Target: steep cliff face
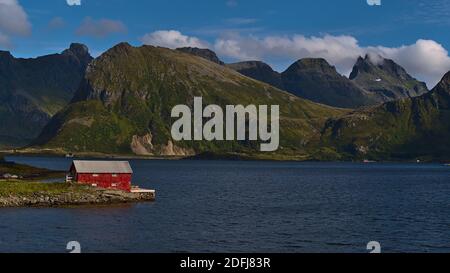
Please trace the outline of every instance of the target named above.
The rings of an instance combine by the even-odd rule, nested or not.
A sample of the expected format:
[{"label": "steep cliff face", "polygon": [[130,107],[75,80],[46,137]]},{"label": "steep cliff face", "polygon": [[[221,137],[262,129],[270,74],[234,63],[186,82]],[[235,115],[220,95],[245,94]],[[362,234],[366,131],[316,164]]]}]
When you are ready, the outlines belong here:
[{"label": "steep cliff face", "polygon": [[377,100],[386,102],[387,101],[419,96],[428,92],[426,84],[418,81],[409,75],[406,70],[391,60],[382,58],[381,56],[372,54],[370,55],[366,55],[365,58],[359,57],[350,76],[350,80],[354,82],[359,86],[376,96]]},{"label": "steep cliff face", "polygon": [[[69,151],[93,151],[109,153],[129,153],[153,155],[188,155],[206,152],[257,152],[260,146],[256,143],[241,141],[215,142],[199,141],[173,142],[169,129],[174,120],[170,117],[172,108],[178,104],[192,105],[194,96],[202,96],[204,105],[216,104],[225,109],[225,105],[280,105],[281,125],[281,144],[284,150],[294,150],[304,154],[310,144],[319,140],[320,131],[328,117],[340,115],[346,111],[317,104],[301,99],[261,82],[245,77],[230,69],[207,60],[173,50],[148,46],[136,47],[123,43],[112,48],[93,61],[87,70],[85,78],[70,105],[53,117],[34,144],[39,147],[60,148]],[[93,120],[88,125],[79,120]]]},{"label": "steep cliff face", "polygon": [[153,136],[149,133],[143,136],[133,135],[131,143],[131,150],[134,154],[142,156],[152,156],[156,155],[173,156],[183,156],[183,157],[195,155],[195,151],[190,148],[183,148],[175,145],[170,139],[167,144],[163,144],[156,147],[153,144]]},{"label": "steep cliff face", "polygon": [[88,64],[92,59],[86,46],[79,44],[72,44],[68,49],[59,54],[50,55],[31,59],[14,58],[9,52],[0,51],[0,146],[11,146],[24,145],[38,135],[41,130],[55,113],[64,107],[71,99],[78,87]]}]

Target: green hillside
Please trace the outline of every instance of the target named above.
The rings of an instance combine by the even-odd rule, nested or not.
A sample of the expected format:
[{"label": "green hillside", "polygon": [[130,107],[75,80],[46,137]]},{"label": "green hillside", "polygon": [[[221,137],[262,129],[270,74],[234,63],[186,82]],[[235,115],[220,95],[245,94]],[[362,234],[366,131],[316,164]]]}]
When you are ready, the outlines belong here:
[{"label": "green hillside", "polygon": [[179,104],[192,105],[194,96],[202,96],[204,105],[217,104],[223,107],[230,104],[280,105],[281,147],[278,154],[287,154],[300,157],[308,155],[320,138],[320,132],[328,118],[341,115],[349,111],[317,104],[297,97],[266,84],[246,77],[230,69],[199,57],[177,51],[149,46],[135,47],[123,43],[114,47],[93,61],[86,74],[84,82],[70,105],[56,115],[45,128],[34,144],[35,147],[58,149],[73,152],[94,152],[151,155],[191,155],[206,152],[223,153],[236,152],[253,154],[259,149],[258,143],[248,142],[182,142],[172,143],[170,135],[170,127],[174,120],[170,116],[172,107]]},{"label": "green hillside", "polygon": [[[371,159],[379,160],[400,159],[446,159],[450,157],[450,117],[449,72],[435,89],[418,97],[404,99],[355,110],[349,110],[322,105],[303,99],[264,83],[244,76],[228,67],[220,65],[198,56],[168,49],[149,46],[135,47],[122,43],[109,50],[91,63],[83,81],[70,104],[52,118],[41,134],[33,143],[33,148],[43,148],[75,153],[94,153],[157,156],[190,156],[197,155],[207,157],[226,156],[230,158],[291,159],[303,160],[314,159],[320,160]],[[170,117],[171,109],[178,104],[192,105],[194,96],[203,96],[203,105],[218,104],[223,108],[227,105],[280,105],[280,149],[272,153],[259,152],[259,143],[252,141],[191,141],[175,142],[171,139],[170,128],[175,119]],[[324,63],[320,62],[323,71],[334,70]]]},{"label": "green hillside", "polygon": [[379,106],[358,110],[343,117],[328,122],[323,137],[323,146],[336,146],[339,152],[350,157],[378,159],[450,159],[450,71],[444,77],[440,83],[430,92],[418,97],[391,102]]}]

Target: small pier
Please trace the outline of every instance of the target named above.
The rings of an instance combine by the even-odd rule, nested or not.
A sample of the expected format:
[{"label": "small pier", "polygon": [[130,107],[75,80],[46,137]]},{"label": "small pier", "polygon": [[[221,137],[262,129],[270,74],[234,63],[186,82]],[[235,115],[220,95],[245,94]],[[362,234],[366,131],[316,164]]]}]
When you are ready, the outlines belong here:
[{"label": "small pier", "polygon": [[151,189],[144,189],[137,186],[133,186],[130,192],[133,194],[138,195],[142,198],[146,200],[150,200],[151,201],[155,200],[156,196],[156,191]]}]

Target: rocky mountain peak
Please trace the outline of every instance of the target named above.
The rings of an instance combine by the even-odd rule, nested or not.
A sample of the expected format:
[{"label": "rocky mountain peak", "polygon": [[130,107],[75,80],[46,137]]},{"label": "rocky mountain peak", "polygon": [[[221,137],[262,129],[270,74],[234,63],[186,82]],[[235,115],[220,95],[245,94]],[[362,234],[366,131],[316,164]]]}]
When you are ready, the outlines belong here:
[{"label": "rocky mountain peak", "polygon": [[367,56],[364,58],[360,56],[357,60],[355,64],[349,77],[350,80],[352,80],[356,78],[360,73],[366,72],[366,73],[370,72],[371,66],[367,60]]},{"label": "rocky mountain peak", "polygon": [[[124,54],[129,51],[133,49],[133,46],[126,42],[122,42],[117,44],[105,52],[105,54],[120,54],[118,55]],[[149,47],[146,45],[144,45],[144,47]]]},{"label": "rocky mountain peak", "polygon": [[442,79],[433,90],[435,91],[440,90],[438,91],[442,91],[446,93],[450,93],[450,71],[444,75]]},{"label": "rocky mountain peak", "polygon": [[450,84],[450,71],[446,73],[443,78],[441,82],[443,83]]},{"label": "rocky mountain peak", "polygon": [[410,80],[412,77],[408,75],[405,69],[390,59],[387,59],[378,54],[374,53],[367,53],[364,58],[359,57],[355,65],[354,66],[349,78],[352,80],[358,77],[359,74],[364,73],[376,73],[376,70],[380,70],[391,75],[403,80]]},{"label": "rocky mountain peak", "polygon": [[60,54],[53,54],[31,58],[14,58],[8,51],[0,51],[0,106],[0,146],[9,147],[26,144],[39,133],[53,115],[65,106],[70,100],[79,86],[87,66],[92,60],[86,45],[74,43]]},{"label": "rocky mountain peak", "polygon": [[336,69],[335,67],[330,65],[325,59],[321,58],[305,58],[299,60],[290,66],[284,73],[294,73],[297,71],[305,71],[312,70],[316,72],[327,73],[336,73]]},{"label": "rocky mountain peak", "polygon": [[280,73],[273,70],[271,66],[263,62],[259,61],[246,61],[244,62],[240,62],[231,64],[227,64],[226,66],[246,76],[269,84],[278,88],[283,89],[283,85]]},{"label": "rocky mountain peak", "polygon": [[13,57],[9,51],[4,51],[0,50],[0,59],[4,59],[9,58],[7,59],[13,58]]},{"label": "rocky mountain peak", "polygon": [[285,71],[281,75],[285,90],[286,90],[297,96],[332,106],[348,108],[356,108],[360,106],[373,104],[372,97],[367,95],[365,91],[356,85],[346,77],[338,73],[335,67],[330,65],[325,59],[306,58],[298,61],[293,64]]},{"label": "rocky mountain peak", "polygon": [[364,58],[360,56],[354,66],[349,78],[359,86],[378,97],[379,101],[387,101],[419,96],[429,91],[425,83],[418,81],[407,73],[405,69],[391,59],[387,59],[378,54],[372,53],[368,53]]},{"label": "rocky mountain peak", "polygon": [[86,45],[78,43],[72,43],[69,48],[63,51],[62,55],[75,57],[80,63],[83,67],[87,66],[93,59],[94,58],[90,55],[88,47]]},{"label": "rocky mountain peak", "polygon": [[[14,63],[14,58],[9,51],[1,51],[0,49],[0,74],[4,73],[6,73],[1,71],[6,70],[10,70],[10,66]],[[1,74],[0,77],[1,79]],[[1,90],[0,92],[1,94]]]},{"label": "rocky mountain peak", "polygon": [[378,68],[382,70],[386,60],[381,56],[377,54],[366,54],[364,58],[360,56],[357,60],[349,77],[352,80],[356,78],[359,74],[366,73],[371,73]]},{"label": "rocky mountain peak", "polygon": [[181,47],[183,48],[178,48],[175,50],[182,52],[200,57],[208,60],[215,63],[222,65],[225,63],[220,60],[215,52],[209,49],[205,49],[190,47]]},{"label": "rocky mountain peak", "polygon": [[263,68],[272,70],[272,68],[267,64],[261,61],[244,61],[246,62],[242,62],[230,64],[227,66],[233,67],[237,69],[242,69],[259,68]]},{"label": "rocky mountain peak", "polygon": [[382,66],[385,62],[388,59],[386,59],[382,56],[380,54],[374,53],[367,53],[365,56],[364,61],[369,62],[373,65],[378,66]]},{"label": "rocky mountain peak", "polygon": [[70,49],[66,49],[63,53],[72,53],[77,56],[85,56],[89,54],[89,50],[87,46],[83,44],[77,43],[72,43],[69,48]]}]

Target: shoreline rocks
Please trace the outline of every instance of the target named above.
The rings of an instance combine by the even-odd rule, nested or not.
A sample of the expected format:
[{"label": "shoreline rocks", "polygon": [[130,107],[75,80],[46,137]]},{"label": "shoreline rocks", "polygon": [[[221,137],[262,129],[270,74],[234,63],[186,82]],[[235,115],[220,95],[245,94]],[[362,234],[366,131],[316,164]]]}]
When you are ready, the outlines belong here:
[{"label": "shoreline rocks", "polygon": [[131,193],[114,190],[108,190],[102,189],[90,188],[85,191],[80,192],[76,191],[72,192],[52,193],[48,192],[37,192],[24,196],[12,194],[8,196],[0,196],[0,208],[29,207],[62,207],[75,206],[98,205],[121,204],[127,203],[146,202],[154,201],[155,197],[154,193]]}]

